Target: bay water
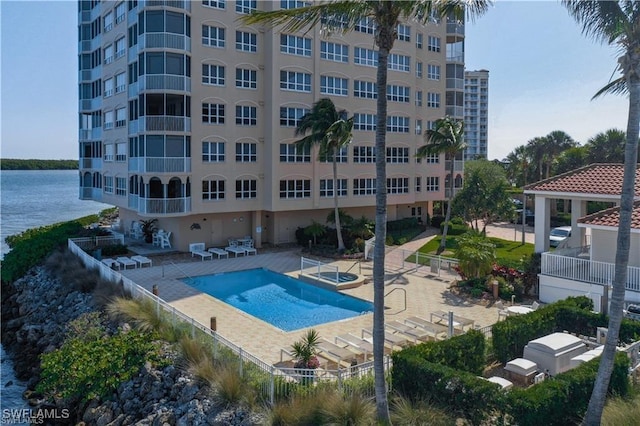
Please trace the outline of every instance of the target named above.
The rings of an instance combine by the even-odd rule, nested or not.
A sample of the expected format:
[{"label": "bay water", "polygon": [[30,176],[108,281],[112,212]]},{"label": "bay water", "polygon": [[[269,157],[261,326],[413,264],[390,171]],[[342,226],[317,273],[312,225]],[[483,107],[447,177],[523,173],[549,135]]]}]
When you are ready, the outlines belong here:
[{"label": "bay water", "polygon": [[[0,171],[0,235],[1,243],[0,254],[2,258],[11,249],[5,242],[6,237],[34,228],[70,220],[97,213],[112,206],[101,203],[79,199],[79,175],[77,170],[32,170],[28,171]],[[22,395],[25,389],[24,384],[15,378],[12,363],[0,345],[0,370],[1,374],[0,389],[0,404],[2,411],[22,409],[27,407]]]}]

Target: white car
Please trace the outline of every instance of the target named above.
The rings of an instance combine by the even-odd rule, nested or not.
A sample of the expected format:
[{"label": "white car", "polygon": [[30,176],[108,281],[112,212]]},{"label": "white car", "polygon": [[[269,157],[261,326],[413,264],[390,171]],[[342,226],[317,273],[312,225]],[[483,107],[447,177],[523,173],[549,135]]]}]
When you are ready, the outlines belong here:
[{"label": "white car", "polygon": [[556,227],[551,230],[549,239],[550,247],[558,247],[560,243],[561,243],[569,237],[571,236],[571,232],[572,228],[569,226],[563,226],[561,227]]}]

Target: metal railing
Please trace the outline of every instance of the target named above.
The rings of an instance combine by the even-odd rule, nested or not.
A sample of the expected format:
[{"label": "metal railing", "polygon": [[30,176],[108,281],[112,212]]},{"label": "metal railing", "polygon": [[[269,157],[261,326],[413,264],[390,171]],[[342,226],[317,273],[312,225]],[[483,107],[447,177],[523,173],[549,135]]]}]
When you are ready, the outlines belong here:
[{"label": "metal railing", "polygon": [[404,304],[403,309],[399,310],[398,312],[392,313],[389,315],[394,315],[404,311],[407,309],[407,294],[406,289],[398,287],[396,287],[391,290],[384,295],[386,297],[396,291],[402,291],[404,296]]},{"label": "metal railing", "polygon": [[165,265],[170,265],[174,267],[186,278],[187,278],[192,282],[196,280],[191,276],[182,270],[177,264],[172,261],[164,261],[162,264],[162,273],[161,275],[164,279],[165,275]]},{"label": "metal railing", "polygon": [[300,274],[310,276],[315,278],[319,278],[339,284],[340,283],[339,274],[339,270],[337,266],[329,265],[317,260],[301,257],[300,270]]}]

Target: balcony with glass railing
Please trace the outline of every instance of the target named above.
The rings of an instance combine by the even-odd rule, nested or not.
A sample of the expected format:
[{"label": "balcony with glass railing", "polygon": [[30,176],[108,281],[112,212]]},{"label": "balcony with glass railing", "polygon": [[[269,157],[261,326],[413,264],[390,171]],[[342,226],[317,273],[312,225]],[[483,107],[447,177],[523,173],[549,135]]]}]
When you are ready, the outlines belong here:
[{"label": "balcony with glass railing", "polygon": [[138,91],[147,90],[168,90],[191,91],[191,78],[184,76],[164,74],[154,74],[150,75],[141,76],[138,81]]},{"label": "balcony with glass railing", "polygon": [[179,214],[187,213],[191,212],[191,197],[167,198],[146,198],[133,195],[129,195],[128,200],[128,207],[137,211],[142,214],[164,215]]},{"label": "balcony with glass railing", "polygon": [[448,20],[446,27],[447,36],[450,36],[455,35],[464,37],[465,33],[465,25],[463,22],[451,21]]},{"label": "balcony with glass railing", "polygon": [[141,48],[146,49],[159,48],[191,51],[191,38],[188,36],[180,34],[170,33],[162,32],[164,33],[146,33],[139,36],[138,41]]},{"label": "balcony with glass railing", "polygon": [[98,140],[102,138],[102,127],[96,127],[98,128],[88,129],[80,129],[79,132],[79,139],[82,140]]},{"label": "balcony with glass railing", "polygon": [[[462,160],[454,160],[454,171],[463,171],[464,169],[464,161]],[[445,163],[445,169],[448,173],[451,169],[451,160],[446,160]]]},{"label": "balcony with glass railing", "polygon": [[80,200],[85,200],[102,201],[102,188],[86,187],[80,187],[79,196]]},{"label": "balcony with glass railing", "polygon": [[80,169],[101,169],[102,167],[103,160],[100,158],[80,158],[79,163]]},{"label": "balcony with glass railing", "polygon": [[185,10],[191,12],[191,7],[190,0],[141,0],[137,3],[140,9],[147,7],[170,7]]},{"label": "balcony with glass railing", "polygon": [[187,132],[191,131],[191,117],[171,116],[143,116],[139,118],[139,128],[142,131],[164,131]]},{"label": "balcony with glass railing", "polygon": [[462,106],[446,106],[445,111],[446,109],[446,115],[452,116],[453,117],[460,118],[464,117],[464,107]]},{"label": "balcony with glass railing", "polygon": [[191,157],[135,157],[129,159],[129,172],[136,173],[191,173]]},{"label": "balcony with glass railing", "polygon": [[464,79],[456,78],[447,78],[446,81],[446,88],[449,89],[454,89],[463,90],[464,88]]}]

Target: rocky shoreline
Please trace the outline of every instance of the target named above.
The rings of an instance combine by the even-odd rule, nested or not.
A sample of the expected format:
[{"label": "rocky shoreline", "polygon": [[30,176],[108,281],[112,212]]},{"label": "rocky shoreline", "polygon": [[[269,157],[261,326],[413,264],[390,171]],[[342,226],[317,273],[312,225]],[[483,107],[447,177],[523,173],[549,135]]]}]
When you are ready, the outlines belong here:
[{"label": "rocky shoreline", "polygon": [[45,267],[36,267],[22,278],[10,284],[2,283],[2,312],[1,332],[3,345],[14,361],[16,377],[26,381],[28,389],[24,394],[34,410],[47,409],[62,413],[68,410],[69,416],[46,420],[43,424],[130,425],[256,425],[265,423],[264,414],[252,412],[240,407],[221,407],[215,404],[213,391],[187,372],[175,366],[177,354],[169,348],[166,353],[174,363],[159,370],[146,364],[135,378],[120,385],[110,398],[70,407],[59,401],[45,401],[34,390],[40,376],[40,354],[56,350],[63,342],[66,324],[83,314],[100,309],[92,293],[86,293],[73,289],[51,276]]}]

